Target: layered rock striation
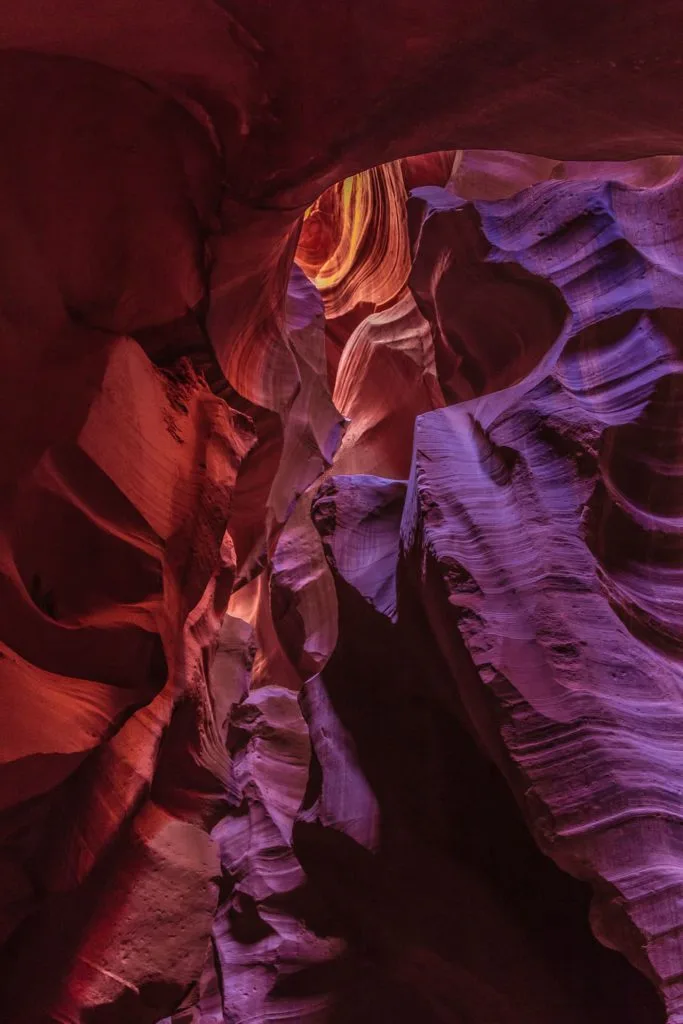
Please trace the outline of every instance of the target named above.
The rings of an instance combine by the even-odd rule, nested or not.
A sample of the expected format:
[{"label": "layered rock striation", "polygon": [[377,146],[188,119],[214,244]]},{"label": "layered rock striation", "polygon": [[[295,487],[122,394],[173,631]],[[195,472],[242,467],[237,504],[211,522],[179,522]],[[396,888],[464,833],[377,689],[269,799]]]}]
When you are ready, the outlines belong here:
[{"label": "layered rock striation", "polygon": [[360,5],[327,6],[109,0],[87,15],[71,0],[46,8],[31,1],[0,16],[0,125],[8,144],[1,180],[0,569],[0,1007],[9,1024],[259,1024],[266,1021],[503,1024],[683,1024],[681,377],[683,365],[683,166],[679,110],[681,6],[595,5],[483,4],[475,13],[441,0],[400,0],[390,19],[372,19]]}]

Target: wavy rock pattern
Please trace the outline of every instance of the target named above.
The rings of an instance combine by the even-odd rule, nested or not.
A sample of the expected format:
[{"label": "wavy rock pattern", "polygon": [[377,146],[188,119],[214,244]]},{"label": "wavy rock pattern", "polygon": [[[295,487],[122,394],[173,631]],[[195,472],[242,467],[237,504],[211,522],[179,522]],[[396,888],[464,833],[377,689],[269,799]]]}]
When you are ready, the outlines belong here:
[{"label": "wavy rock pattern", "polygon": [[0,13],[0,122],[8,154],[0,172],[0,353],[0,710],[0,1017],[17,1024],[258,1024],[269,1021],[507,1024],[681,1024],[681,514],[682,158],[680,129],[682,7],[674,0],[591,4],[487,3],[466,12],[448,0],[397,0],[390,19],[369,19],[363,5],[259,4],[244,0],[105,0],[86,18],[77,0],[29,1]]},{"label": "wavy rock pattern", "polygon": [[[194,979],[212,915],[216,858],[204,829],[222,803],[227,767],[224,740],[212,724],[204,663],[220,624],[235,567],[234,552],[225,532],[236,468],[252,440],[187,366],[165,376],[155,370],[136,342],[121,338],[112,344],[103,386],[76,441],[49,449],[4,512],[11,523],[3,567],[6,642],[3,646],[3,704],[12,745],[3,744],[3,858],[13,899],[2,916],[10,954],[20,938],[51,965],[28,985],[31,964],[18,947],[14,955],[13,1020],[35,1021],[49,1002],[54,1019],[69,1019],[104,1006],[123,1014],[134,993],[148,1007],[146,1019],[154,1018],[154,1006],[181,995]],[[58,522],[71,547],[40,544]]]},{"label": "wavy rock pattern", "polygon": [[[572,312],[570,333],[550,373],[530,390],[515,388],[470,405],[429,414],[418,421],[410,500],[403,526],[406,551],[415,544],[425,587],[431,558],[449,596],[441,614],[462,636],[481,680],[494,697],[498,726],[517,773],[516,785],[530,803],[538,841],[562,866],[595,883],[594,926],[598,934],[658,981],[672,1021],[681,1018],[680,936],[677,822],[681,809],[675,753],[682,685],[677,587],[679,534],[675,480],[679,433],[675,409],[681,371],[680,314],[674,310],[647,312],[657,305],[683,305],[680,247],[668,221],[646,250],[632,219],[636,195],[628,186],[587,184],[583,186],[554,185],[524,193],[502,206],[480,205],[484,230],[502,251],[560,284]],[[676,209],[682,182],[678,175],[666,185],[636,197],[645,206]],[[552,244],[557,233],[567,246]]]},{"label": "wavy rock pattern", "polygon": [[305,214],[296,254],[297,263],[313,282],[323,298],[326,316],[333,318],[343,315],[362,303],[380,306],[390,302],[405,284],[409,269],[409,258],[405,205],[406,193],[400,164],[381,165],[347,179],[327,190]]},{"label": "wavy rock pattern", "polygon": [[[660,508],[676,465],[677,312],[646,309],[681,300],[666,230],[653,260],[634,247],[633,202],[675,208],[679,185],[672,161],[621,168],[622,185],[593,182],[582,166],[506,200],[467,202],[455,194],[454,176],[471,156],[463,153],[440,186],[418,184],[406,207],[414,260],[408,285],[390,306],[365,315],[346,335],[332,398],[348,422],[340,446],[271,535],[268,568],[233,597],[231,620],[253,622],[251,682],[242,667],[233,710],[234,808],[217,828],[226,892],[212,933],[224,1016],[216,1010],[217,981],[207,981],[193,1020],[335,1020],[660,1021],[661,1012],[647,983],[588,933],[627,956],[661,990],[671,1020],[677,1020],[677,965],[675,724],[678,708],[675,559],[670,539],[636,539],[654,520],[642,501],[644,479]],[[421,887],[419,910],[405,901],[415,863],[428,872],[439,904]],[[295,274],[289,302],[303,311],[291,325],[309,323],[315,300]],[[282,460],[272,491],[297,494],[297,460]],[[657,549],[662,573],[658,602],[646,601]],[[454,301],[475,283],[487,294],[470,308]],[[500,158],[501,168],[532,169],[538,162]],[[533,849],[523,818],[538,844],[576,883]],[[224,693],[230,676],[214,676],[214,687]],[[523,817],[504,788],[504,777],[519,801]],[[499,850],[492,827],[508,837]],[[328,566],[311,530],[311,514]]]}]

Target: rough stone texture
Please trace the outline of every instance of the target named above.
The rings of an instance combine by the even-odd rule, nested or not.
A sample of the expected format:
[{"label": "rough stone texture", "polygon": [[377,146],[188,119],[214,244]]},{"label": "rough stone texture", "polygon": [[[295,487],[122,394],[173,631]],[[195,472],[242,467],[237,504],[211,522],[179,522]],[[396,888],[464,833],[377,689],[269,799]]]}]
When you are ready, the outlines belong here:
[{"label": "rough stone texture", "polygon": [[266,1021],[441,1024],[683,1024],[681,444],[683,300],[681,121],[683,8],[676,0],[552,4],[399,0],[380,18],[365,5],[234,0],[104,0],[86,12],[78,0],[25,1],[0,13],[0,127],[7,149],[0,173],[0,437],[0,1017],[12,1024],[256,1024]]}]

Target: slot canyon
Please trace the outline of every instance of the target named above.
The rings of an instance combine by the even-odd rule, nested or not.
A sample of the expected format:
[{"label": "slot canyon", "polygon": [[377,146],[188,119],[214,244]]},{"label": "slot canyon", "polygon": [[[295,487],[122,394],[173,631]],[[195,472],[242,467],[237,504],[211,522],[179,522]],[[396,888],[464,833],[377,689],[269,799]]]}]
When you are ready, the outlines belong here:
[{"label": "slot canyon", "polygon": [[31,1024],[683,1024],[683,116],[683,4],[678,0],[335,0],[7,0],[0,12],[0,324],[0,1022]]}]

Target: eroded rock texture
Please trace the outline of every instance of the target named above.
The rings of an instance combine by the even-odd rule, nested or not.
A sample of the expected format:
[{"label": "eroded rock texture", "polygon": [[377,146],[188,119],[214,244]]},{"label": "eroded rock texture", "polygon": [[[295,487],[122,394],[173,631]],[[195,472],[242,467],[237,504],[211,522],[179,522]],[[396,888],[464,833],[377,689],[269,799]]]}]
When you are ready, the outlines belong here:
[{"label": "eroded rock texture", "polygon": [[8,149],[0,172],[1,336],[0,585],[0,1017],[12,1024],[255,1024],[291,1021],[343,1024],[683,1024],[682,542],[683,163],[679,106],[681,5],[492,3],[470,10],[449,0],[398,0],[390,18],[375,18],[360,4],[107,0],[85,14],[78,2],[25,3],[0,15],[0,127]]}]

